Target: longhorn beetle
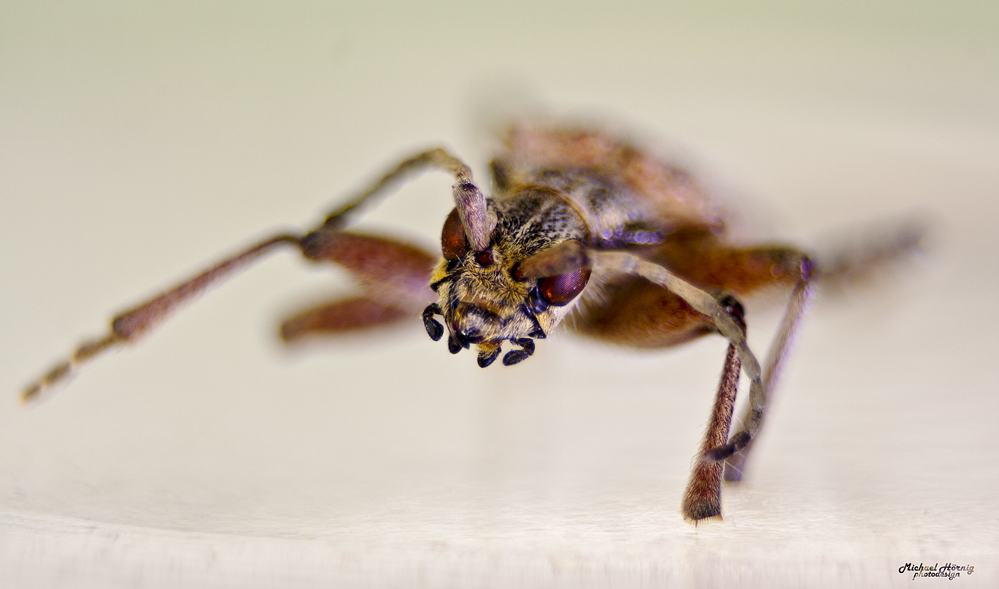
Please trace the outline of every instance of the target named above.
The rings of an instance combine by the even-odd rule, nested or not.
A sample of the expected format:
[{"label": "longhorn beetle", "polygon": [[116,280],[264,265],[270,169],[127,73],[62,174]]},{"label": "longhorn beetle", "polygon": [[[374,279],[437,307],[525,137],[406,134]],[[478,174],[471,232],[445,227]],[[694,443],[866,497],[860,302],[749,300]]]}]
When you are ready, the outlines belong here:
[{"label": "longhorn beetle", "polygon": [[[693,522],[720,515],[721,479],[739,480],[743,458],[764,422],[769,392],[774,388],[796,327],[808,305],[818,268],[798,248],[783,246],[738,247],[726,235],[726,217],[689,175],[623,141],[595,130],[520,123],[507,131],[504,150],[492,162],[495,196],[487,199],[473,180],[470,168],[444,148],[429,149],[405,160],[306,234],[278,234],[230,257],[168,291],[115,317],[107,336],[81,344],[72,355],[23,391],[24,401],[36,398],[83,363],[108,349],[138,340],[187,300],[269,252],[290,245],[310,261],[335,263],[354,274],[367,292],[361,297],[334,301],[288,319],[280,330],[285,340],[387,324],[420,315],[431,340],[445,339],[452,355],[474,346],[479,366],[490,367],[501,355],[504,341],[513,347],[502,356],[502,364],[510,367],[532,356],[536,344],[565,320],[570,329],[610,342],[640,348],[668,348],[714,332],[730,342],[709,426],[683,500],[682,515]],[[455,207],[444,221],[440,257],[393,240],[345,230],[373,201],[411,175],[432,168],[452,175]],[[747,344],[741,296],[775,286],[791,289],[785,312],[763,367]],[[750,381],[748,406],[740,431],[728,437],[741,369]],[[863,260],[864,264],[911,247],[917,237],[908,235]],[[847,273],[842,264],[832,273]]]}]

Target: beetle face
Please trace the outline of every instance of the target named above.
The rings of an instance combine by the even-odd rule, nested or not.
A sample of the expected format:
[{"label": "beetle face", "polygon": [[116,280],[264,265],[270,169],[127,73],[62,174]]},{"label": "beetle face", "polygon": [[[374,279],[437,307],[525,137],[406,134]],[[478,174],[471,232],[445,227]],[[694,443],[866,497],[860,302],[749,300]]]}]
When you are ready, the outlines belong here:
[{"label": "beetle face", "polygon": [[[526,278],[518,274],[518,265],[539,250],[515,238],[518,233],[496,230],[485,250],[473,251],[469,246],[456,209],[446,219],[442,233],[443,258],[433,272],[431,287],[438,293],[439,302],[425,310],[424,318],[429,333],[435,341],[443,335],[443,329],[431,318],[438,313],[442,315],[449,334],[448,343],[450,352],[455,353],[472,345],[477,346],[479,366],[489,366],[500,355],[502,342],[507,339],[523,348],[508,352],[503,360],[505,365],[512,365],[530,356],[534,348],[533,339],[545,338],[562,320],[586,285],[591,272],[585,269],[544,278]],[[558,242],[550,241],[549,246]]]}]

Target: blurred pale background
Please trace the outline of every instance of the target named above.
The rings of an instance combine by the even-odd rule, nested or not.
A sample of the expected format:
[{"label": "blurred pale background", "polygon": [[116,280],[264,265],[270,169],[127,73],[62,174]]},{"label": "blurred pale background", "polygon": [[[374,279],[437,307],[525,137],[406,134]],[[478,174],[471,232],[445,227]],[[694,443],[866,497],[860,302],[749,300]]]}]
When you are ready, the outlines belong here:
[{"label": "blurred pale background", "polygon": [[[462,586],[909,586],[905,562],[975,564],[962,586],[999,585],[996,298],[999,196],[999,19],[994,3],[884,3],[620,3],[592,6],[575,3],[165,3],[0,3],[0,444],[0,586]],[[452,357],[415,325],[296,351],[284,350],[275,337],[278,319],[301,305],[350,290],[345,275],[309,267],[291,254],[276,255],[192,305],[142,345],[96,361],[46,403],[18,407],[16,391],[83,337],[102,333],[108,316],[271,229],[308,224],[401,155],[432,143],[449,144],[485,177],[490,124],[530,106],[557,116],[594,117],[634,131],[701,174],[737,212],[747,235],[816,246],[842,229],[915,212],[933,221],[930,254],[870,289],[814,304],[746,482],[724,493],[725,520],[694,528],[679,517],[680,497],[709,409],[726,345],[716,338],[666,353],[632,353],[563,335],[541,343],[535,358],[513,369],[480,370],[469,353]],[[449,203],[449,178],[434,175],[410,185],[365,222],[434,246]],[[776,320],[775,310],[750,310],[750,342],[764,351]]]}]

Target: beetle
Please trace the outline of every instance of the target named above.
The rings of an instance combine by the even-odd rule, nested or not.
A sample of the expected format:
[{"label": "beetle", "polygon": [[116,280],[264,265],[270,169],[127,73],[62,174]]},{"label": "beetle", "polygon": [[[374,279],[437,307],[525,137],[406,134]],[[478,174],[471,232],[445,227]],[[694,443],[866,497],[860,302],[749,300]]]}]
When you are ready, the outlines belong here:
[{"label": "beetle", "polygon": [[[743,460],[764,423],[769,392],[775,387],[795,331],[809,303],[816,277],[835,278],[912,248],[919,232],[905,232],[859,262],[841,262],[823,276],[809,255],[788,245],[741,246],[728,237],[725,213],[690,175],[624,140],[595,129],[522,122],[507,130],[504,149],[491,163],[495,195],[486,199],[465,163],[444,148],[432,148],[405,159],[309,232],[278,234],[241,251],[158,296],[114,317],[106,336],[82,343],[69,357],[23,390],[23,401],[38,398],[84,362],[113,347],[137,341],[195,295],[279,247],[294,246],[309,261],[336,263],[357,277],[366,294],[310,308],[282,323],[281,335],[287,342],[311,334],[331,334],[421,317],[429,337],[436,342],[445,336],[451,354],[475,347],[477,363],[485,369],[502,356],[502,365],[513,366],[533,356],[537,344],[560,325],[607,342],[638,348],[668,348],[714,333],[730,341],[709,425],[683,499],[682,514],[693,522],[721,515],[721,479],[739,480]],[[345,230],[375,201],[406,178],[430,169],[451,174],[455,207],[443,222],[440,256],[391,239]],[[776,286],[791,292],[768,355],[762,365],[746,342],[743,297]],[[739,432],[728,435],[741,371],[750,381],[748,406]]]}]

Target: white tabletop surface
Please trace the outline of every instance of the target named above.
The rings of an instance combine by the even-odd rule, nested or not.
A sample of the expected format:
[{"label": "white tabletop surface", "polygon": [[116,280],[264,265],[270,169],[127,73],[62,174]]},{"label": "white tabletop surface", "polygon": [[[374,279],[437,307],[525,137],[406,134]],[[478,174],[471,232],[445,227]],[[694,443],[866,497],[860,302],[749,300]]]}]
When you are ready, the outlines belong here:
[{"label": "white tabletop surface", "polygon": [[[950,586],[999,586],[997,287],[999,283],[999,18],[993,6],[828,2],[805,9],[792,2],[607,5],[372,3],[357,8],[317,4],[88,3],[6,2],[0,13],[0,587],[389,587],[930,586],[935,581],[898,572],[906,563],[974,565]],[[480,370],[468,352],[453,358],[417,324],[289,352],[275,339],[277,320],[302,305],[351,290],[347,276],[306,265],[290,253],[277,255],[196,302],[141,345],[101,358],[47,401],[25,409],[15,402],[18,389],[85,336],[101,334],[108,316],[276,227],[304,227],[405,152],[438,142],[450,146],[485,177],[490,123],[538,107],[555,116],[592,117],[632,130],[700,173],[739,218],[746,235],[814,247],[868,222],[920,214],[933,228],[926,257],[888,273],[877,286],[815,301],[746,481],[724,491],[724,520],[693,527],[677,509],[721,368],[725,343],[716,337],[668,352],[631,352],[561,334],[539,344],[536,356],[518,367]],[[390,229],[433,247],[449,203],[449,179],[435,175],[410,185],[371,216],[366,228]],[[750,307],[750,342],[762,353],[777,319],[775,310]]]}]

